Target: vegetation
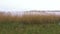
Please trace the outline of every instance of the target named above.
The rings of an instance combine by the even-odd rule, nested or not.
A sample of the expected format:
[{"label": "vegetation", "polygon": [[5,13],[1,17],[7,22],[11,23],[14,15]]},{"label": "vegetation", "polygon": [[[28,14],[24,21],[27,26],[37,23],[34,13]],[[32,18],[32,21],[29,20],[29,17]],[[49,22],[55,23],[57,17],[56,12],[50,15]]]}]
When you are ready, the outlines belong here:
[{"label": "vegetation", "polygon": [[60,25],[58,25],[60,21],[60,16],[52,15],[29,15],[17,16],[13,16],[10,14],[0,13],[0,34],[60,34]]}]

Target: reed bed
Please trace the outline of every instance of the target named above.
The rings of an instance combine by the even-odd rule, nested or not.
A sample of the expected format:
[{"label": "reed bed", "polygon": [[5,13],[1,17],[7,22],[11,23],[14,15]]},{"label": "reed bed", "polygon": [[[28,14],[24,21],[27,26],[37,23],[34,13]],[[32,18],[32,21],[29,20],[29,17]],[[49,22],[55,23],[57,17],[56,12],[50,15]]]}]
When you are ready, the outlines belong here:
[{"label": "reed bed", "polygon": [[12,16],[11,14],[7,15],[3,14],[0,14],[0,23],[5,22],[3,23],[8,22],[10,22],[8,23],[14,22],[26,24],[56,24],[60,22],[60,16],[54,15],[27,15],[19,16],[15,15],[17,16]]}]

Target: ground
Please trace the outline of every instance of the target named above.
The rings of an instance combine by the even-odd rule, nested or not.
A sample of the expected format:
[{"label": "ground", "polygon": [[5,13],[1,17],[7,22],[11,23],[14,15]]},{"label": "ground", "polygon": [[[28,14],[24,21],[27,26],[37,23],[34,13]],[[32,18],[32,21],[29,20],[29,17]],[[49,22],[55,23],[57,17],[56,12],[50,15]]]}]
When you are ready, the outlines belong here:
[{"label": "ground", "polygon": [[0,23],[0,34],[60,34],[60,25],[56,24],[27,24],[15,23]]}]

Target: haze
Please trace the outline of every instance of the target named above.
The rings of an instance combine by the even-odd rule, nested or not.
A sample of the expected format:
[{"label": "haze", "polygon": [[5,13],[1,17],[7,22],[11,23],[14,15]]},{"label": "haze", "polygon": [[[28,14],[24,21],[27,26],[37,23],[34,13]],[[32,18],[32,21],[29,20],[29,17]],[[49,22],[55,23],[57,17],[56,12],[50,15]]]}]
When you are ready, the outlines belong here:
[{"label": "haze", "polygon": [[[18,12],[22,12],[28,10],[60,10],[60,0],[0,0],[0,11],[5,11],[6,12],[10,11],[11,12],[16,12],[14,13]],[[57,12],[57,14],[58,14],[58,13]]]},{"label": "haze", "polygon": [[60,10],[60,0],[0,0],[0,10],[5,11],[17,11],[30,10]]}]

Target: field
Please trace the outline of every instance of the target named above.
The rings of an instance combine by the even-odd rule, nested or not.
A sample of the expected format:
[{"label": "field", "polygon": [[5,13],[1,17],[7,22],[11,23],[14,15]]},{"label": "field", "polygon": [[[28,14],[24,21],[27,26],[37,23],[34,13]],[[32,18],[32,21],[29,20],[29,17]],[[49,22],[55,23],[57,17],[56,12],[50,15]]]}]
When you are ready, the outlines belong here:
[{"label": "field", "polygon": [[40,16],[42,15],[33,15],[35,16],[29,15],[25,15],[21,17],[19,16],[20,17],[14,16],[8,15],[8,16],[1,14],[0,15],[0,34],[60,34],[60,23],[59,25],[60,21],[60,16],[52,15],[42,16],[44,15]]},{"label": "field", "polygon": [[36,25],[38,24],[30,25],[32,24],[28,25],[29,24],[25,25],[27,24],[14,23],[1,23],[0,26],[0,34],[60,34],[60,25],[54,24],[42,25]]}]

